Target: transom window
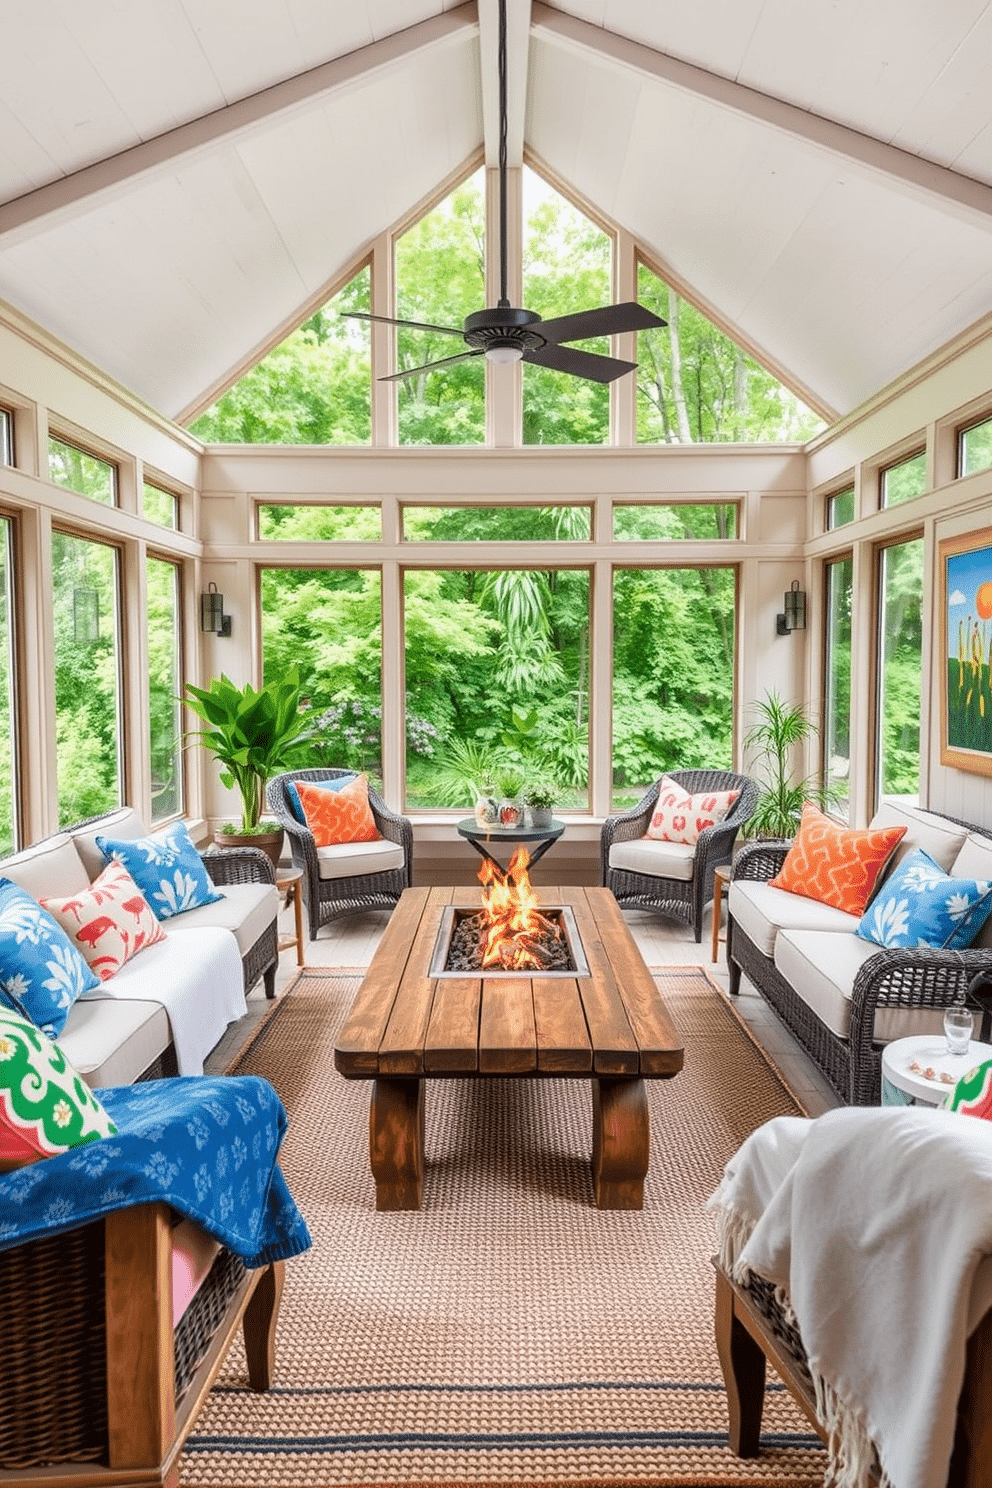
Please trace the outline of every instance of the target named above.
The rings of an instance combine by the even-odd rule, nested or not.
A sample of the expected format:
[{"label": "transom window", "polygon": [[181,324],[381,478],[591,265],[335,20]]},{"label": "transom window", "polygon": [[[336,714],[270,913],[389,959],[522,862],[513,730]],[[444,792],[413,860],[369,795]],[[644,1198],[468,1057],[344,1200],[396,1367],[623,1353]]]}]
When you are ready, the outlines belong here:
[{"label": "transom window", "polygon": [[49,436],[49,475],[53,483],[106,505],[113,506],[117,505],[117,469],[114,464],[55,436]]},{"label": "transom window", "polygon": [[174,530],[178,528],[178,498],[172,493],[146,480],[142,487],[142,514],[149,520],[164,527]]},{"label": "transom window", "polygon": [[709,503],[701,504],[679,503],[658,504],[638,503],[615,503],[613,510],[614,539],[623,541],[646,540],[697,540],[728,539],[736,537],[739,512],[737,503]]},{"label": "transom window", "polygon": [[257,508],[258,536],[260,540],[279,541],[381,541],[381,510],[378,504],[365,506],[298,505],[286,503],[266,504],[260,503]]},{"label": "transom window", "polygon": [[826,505],[826,530],[833,530],[847,524],[853,520],[855,515],[855,488],[851,486],[827,496]]},{"label": "transom window", "polygon": [[13,418],[11,412],[7,409],[0,406],[0,464],[10,465],[14,464],[13,437]]},{"label": "transom window", "polygon": [[961,477],[992,467],[992,417],[988,417],[980,421],[960,430],[958,436],[957,474]]},{"label": "transom window", "polygon": [[880,499],[882,508],[890,508],[923,494],[926,488],[926,459],[925,450],[920,452],[883,469],[880,474]]},{"label": "transom window", "polygon": [[584,506],[457,506],[431,507],[410,504],[403,507],[403,536],[406,541],[481,541],[492,542],[515,541],[589,541],[591,534],[591,508]]}]

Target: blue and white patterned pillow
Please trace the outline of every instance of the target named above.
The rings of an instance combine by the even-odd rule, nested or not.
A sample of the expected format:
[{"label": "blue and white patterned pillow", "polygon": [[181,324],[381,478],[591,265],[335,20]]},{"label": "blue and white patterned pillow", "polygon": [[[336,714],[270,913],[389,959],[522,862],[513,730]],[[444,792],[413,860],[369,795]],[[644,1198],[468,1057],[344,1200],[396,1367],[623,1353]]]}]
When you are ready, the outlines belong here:
[{"label": "blue and white patterned pillow", "polygon": [[0,1001],[26,1018],[50,1037],[55,1038],[64,1028],[69,1011],[79,995],[100,986],[99,980],[53,917],[19,886],[4,877],[0,882]]},{"label": "blue and white patterned pillow", "polygon": [[970,945],[992,912],[992,881],[950,877],[920,848],[907,857],[884,883],[862,918],[857,932],[862,938],[887,948],[920,946],[961,949]]},{"label": "blue and white patterned pillow", "polygon": [[[356,778],[356,774],[352,772],[338,778],[327,780],[305,782],[314,788],[338,792]],[[293,813],[301,824],[306,825],[306,819],[296,786],[295,782],[287,781],[287,793]]]},{"label": "blue and white patterned pillow", "polygon": [[216,890],[208,875],[202,858],[192,841],[184,823],[176,822],[158,832],[143,838],[122,840],[96,835],[96,844],[108,860],[115,859],[126,867],[159,920],[166,920],[194,908],[222,899],[224,895]]}]

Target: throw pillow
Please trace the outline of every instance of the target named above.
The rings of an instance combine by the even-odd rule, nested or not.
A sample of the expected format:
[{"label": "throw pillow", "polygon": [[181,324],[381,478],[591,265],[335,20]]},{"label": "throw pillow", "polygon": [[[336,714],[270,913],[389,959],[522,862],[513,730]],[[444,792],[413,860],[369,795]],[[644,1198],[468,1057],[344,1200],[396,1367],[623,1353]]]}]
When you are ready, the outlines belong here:
[{"label": "throw pillow", "polygon": [[739,796],[739,790],[691,793],[665,775],[662,779],[656,804],[645,835],[649,839],[694,845],[701,831],[724,820],[731,807]]},{"label": "throw pillow", "polygon": [[986,1061],[968,1070],[943,1100],[942,1109],[954,1111],[992,1121],[992,1061]]},{"label": "throw pillow", "polygon": [[0,1172],[18,1167],[115,1133],[117,1129],[98,1099],[68,1062],[60,1048],[28,1020],[0,1006]]},{"label": "throw pillow", "polygon": [[923,849],[917,849],[903,860],[882,886],[863,917],[856,932],[863,938],[886,948],[926,946],[937,948],[962,949],[970,945],[992,911],[992,881],[952,877],[945,874]]},{"label": "throw pillow", "polygon": [[156,833],[139,839],[116,840],[98,834],[96,844],[108,860],[116,860],[126,868],[159,920],[168,919],[196,907],[214,902],[225,897],[216,891],[207,873],[203,860],[190,838],[184,823],[177,822]]},{"label": "throw pillow", "polygon": [[[291,808],[297,820],[302,824],[306,825],[306,817],[302,806],[297,788],[298,782],[292,781],[287,781],[287,794]],[[332,780],[305,783],[317,788],[337,793],[357,777],[354,772]]]},{"label": "throw pillow", "polygon": [[85,892],[61,898],[46,898],[39,901],[61,927],[99,978],[104,982],[141,950],[165,938],[165,932],[128,871],[122,864],[112,861]]},{"label": "throw pillow", "polygon": [[308,782],[298,781],[297,788],[307,824],[318,848],[338,844],[379,840],[380,836],[368,799],[368,782],[365,774],[360,774],[338,791],[325,790]]},{"label": "throw pillow", "polygon": [[905,825],[873,830],[841,828],[811,804],[803,808],[800,827],[778,875],[770,880],[770,885],[835,907],[853,915],[863,915],[878,878],[906,830]]},{"label": "throw pillow", "polygon": [[22,1015],[53,1038],[64,1028],[70,1008],[80,994],[98,987],[99,981],[53,917],[19,886],[4,878],[0,880],[0,1003]]}]

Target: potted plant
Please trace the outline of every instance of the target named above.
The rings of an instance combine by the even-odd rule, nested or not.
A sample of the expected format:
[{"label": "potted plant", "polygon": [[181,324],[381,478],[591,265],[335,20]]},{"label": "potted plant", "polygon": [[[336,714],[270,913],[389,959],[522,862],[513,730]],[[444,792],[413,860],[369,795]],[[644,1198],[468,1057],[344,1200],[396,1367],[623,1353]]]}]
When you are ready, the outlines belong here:
[{"label": "potted plant", "polygon": [[537,828],[550,826],[557,797],[557,789],[552,782],[545,780],[535,780],[524,791],[524,801],[530,811],[532,825]]},{"label": "potted plant", "polygon": [[776,691],[772,690],[754,705],[758,718],[744,737],[745,748],[751,751],[755,761],[753,768],[761,787],[757,805],[744,830],[746,836],[791,839],[797,831],[804,805],[810,802],[824,808],[836,797],[816,774],[795,778],[791,766],[792,751],[817,734],[816,727],[807,716],[802,704],[787,705]]},{"label": "potted plant", "polygon": [[502,827],[519,827],[523,819],[523,806],[521,795],[523,784],[523,774],[513,766],[503,766],[496,775],[497,792],[499,797],[498,814],[498,824]]},{"label": "potted plant", "polygon": [[221,785],[238,790],[241,800],[241,823],[227,825],[215,839],[229,846],[234,836],[238,845],[262,846],[278,868],[283,832],[278,823],[262,821],[267,782],[272,776],[305,763],[310,751],[304,748],[311,736],[305,718],[299,714],[300,690],[298,671],[294,668],[284,676],[264,684],[258,691],[249,684],[239,688],[224,673],[204,690],[187,683],[185,704],[206,726],[191,735],[218,758]]}]

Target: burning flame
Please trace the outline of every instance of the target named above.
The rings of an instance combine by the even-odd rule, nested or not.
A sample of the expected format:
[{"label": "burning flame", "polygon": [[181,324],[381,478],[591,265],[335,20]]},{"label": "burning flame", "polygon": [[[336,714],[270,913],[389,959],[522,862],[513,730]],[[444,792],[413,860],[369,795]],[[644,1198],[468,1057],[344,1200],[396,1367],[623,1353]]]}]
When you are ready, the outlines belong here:
[{"label": "burning flame", "polygon": [[484,889],[483,910],[486,922],[486,939],[481,958],[483,967],[499,966],[506,969],[531,969],[542,965],[526,944],[548,926],[548,921],[537,911],[538,900],[530,881],[528,871],[530,859],[526,848],[521,844],[514,853],[505,874],[488,859],[484,859],[478,875]]}]

